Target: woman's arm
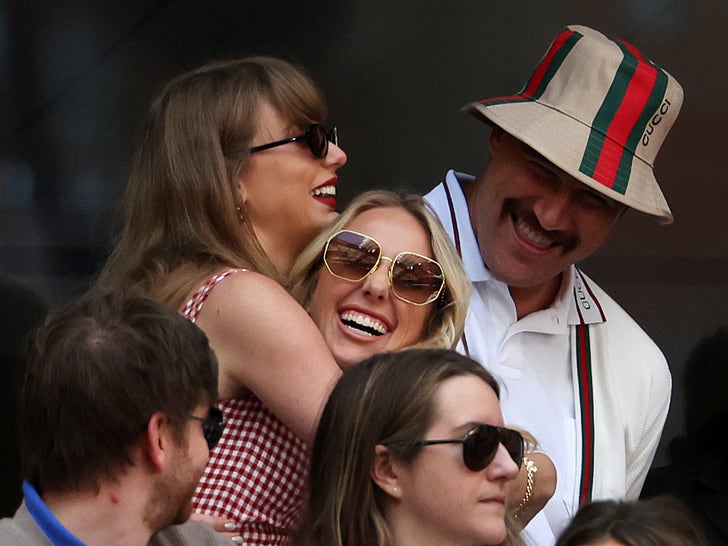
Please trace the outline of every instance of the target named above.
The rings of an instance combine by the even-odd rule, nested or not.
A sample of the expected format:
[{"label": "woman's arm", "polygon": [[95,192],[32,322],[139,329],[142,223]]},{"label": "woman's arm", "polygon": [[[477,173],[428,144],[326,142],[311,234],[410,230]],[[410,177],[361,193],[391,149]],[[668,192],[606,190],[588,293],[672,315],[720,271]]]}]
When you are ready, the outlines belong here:
[{"label": "woman's arm", "polygon": [[234,398],[246,389],[253,392],[274,414],[305,442],[312,443],[320,412],[327,397],[341,373],[318,329],[306,312],[278,283],[260,274],[249,271],[227,277],[212,290],[196,322],[207,335],[220,364],[220,398]]}]

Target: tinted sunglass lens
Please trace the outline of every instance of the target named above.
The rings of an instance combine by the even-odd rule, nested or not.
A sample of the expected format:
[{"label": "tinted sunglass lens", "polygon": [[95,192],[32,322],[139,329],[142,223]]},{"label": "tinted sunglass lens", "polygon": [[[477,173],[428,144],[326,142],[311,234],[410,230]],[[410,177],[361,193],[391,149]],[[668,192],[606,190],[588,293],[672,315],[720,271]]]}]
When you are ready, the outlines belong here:
[{"label": "tinted sunglass lens", "polygon": [[496,428],[489,426],[478,426],[465,440],[463,444],[463,457],[466,467],[472,471],[481,471],[493,460],[499,444],[499,436]]},{"label": "tinted sunglass lens", "polygon": [[324,256],[324,260],[330,272],[337,277],[352,281],[359,281],[368,275],[378,262],[380,251],[379,247],[374,241],[356,233],[347,231],[342,231],[329,240]]},{"label": "tinted sunglass lens", "polygon": [[503,443],[514,462],[520,467],[522,463],[524,444],[522,435],[517,431],[510,429],[501,429],[501,442]]},{"label": "tinted sunglass lens", "polygon": [[205,437],[209,450],[212,450],[216,446],[220,439],[224,428],[222,413],[218,408],[211,408],[210,412],[206,418],[202,425],[203,431],[203,436]]},{"label": "tinted sunglass lens", "polygon": [[433,300],[441,289],[443,282],[442,272],[439,264],[410,253],[403,253],[397,259],[392,270],[392,283],[395,294],[406,301],[417,304],[423,304]]},{"label": "tinted sunglass lens", "polygon": [[328,141],[338,146],[338,132],[337,127],[333,127],[331,130],[326,132],[326,137]]},{"label": "tinted sunglass lens", "polygon": [[325,158],[328,152],[328,139],[324,128],[318,124],[310,126],[307,140],[309,147],[314,155],[319,158]]}]

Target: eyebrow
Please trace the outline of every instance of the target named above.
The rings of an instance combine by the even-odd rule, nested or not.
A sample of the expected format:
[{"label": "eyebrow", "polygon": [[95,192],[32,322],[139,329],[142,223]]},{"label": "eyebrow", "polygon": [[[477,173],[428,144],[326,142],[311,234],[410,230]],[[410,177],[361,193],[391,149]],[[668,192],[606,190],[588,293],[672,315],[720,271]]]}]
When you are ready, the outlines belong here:
[{"label": "eyebrow", "polygon": [[560,171],[562,170],[551,161],[549,160],[530,146],[522,142],[521,143],[522,149],[524,153],[536,159],[546,163],[546,166]]},{"label": "eyebrow", "polygon": [[489,423],[482,421],[470,421],[452,429],[456,434],[464,435],[475,427],[480,425],[499,426],[504,426],[502,425],[497,425],[493,423]]},{"label": "eyebrow", "polygon": [[[545,167],[553,169],[558,172],[562,172],[568,175],[565,171],[546,158],[538,152],[526,144],[521,142],[523,152],[533,158],[545,163]],[[586,189],[595,195],[604,198],[611,204],[621,205],[618,201],[590,186],[578,180]],[[622,204],[625,207],[625,211],[628,207],[626,205]]]}]

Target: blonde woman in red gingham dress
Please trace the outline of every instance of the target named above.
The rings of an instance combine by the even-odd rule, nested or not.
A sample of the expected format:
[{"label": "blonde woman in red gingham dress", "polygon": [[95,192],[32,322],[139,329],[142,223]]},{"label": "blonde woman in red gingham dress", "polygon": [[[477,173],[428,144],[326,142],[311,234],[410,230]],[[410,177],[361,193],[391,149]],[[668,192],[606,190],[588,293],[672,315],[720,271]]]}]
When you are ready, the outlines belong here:
[{"label": "blonde woman in red gingham dress", "polygon": [[232,269],[248,269],[213,281],[200,304],[188,311],[208,337],[219,363],[219,392],[228,425],[222,443],[214,455],[199,494],[199,509],[209,515],[193,513],[193,519],[207,522],[222,532],[222,520],[209,514],[223,514],[237,525],[230,535],[240,535],[246,544],[284,544],[296,529],[305,465],[305,442],[312,440],[322,402],[341,373],[313,320],[282,286],[296,256],[322,227],[337,216],[335,194],[336,172],[348,159],[336,144],[334,133],[321,128],[327,114],[323,98],[306,73],[287,62],[265,56],[210,63],[171,80],[150,108],[128,180],[125,197],[125,222],[121,237],[99,277],[100,288],[140,292],[160,299],[178,311],[211,278]]},{"label": "blonde woman in red gingham dress", "polygon": [[[193,498],[194,509],[204,514],[220,516],[242,523],[242,537],[246,543],[267,544],[286,544],[289,538],[285,531],[294,528],[298,522],[302,506],[308,460],[306,444],[293,434],[253,393],[241,398],[220,400],[218,404],[224,415],[225,429],[217,446],[212,450],[207,467]],[[246,269],[231,269],[214,276],[189,299],[182,311],[183,316],[195,323],[210,292],[229,275],[247,273]]]}]

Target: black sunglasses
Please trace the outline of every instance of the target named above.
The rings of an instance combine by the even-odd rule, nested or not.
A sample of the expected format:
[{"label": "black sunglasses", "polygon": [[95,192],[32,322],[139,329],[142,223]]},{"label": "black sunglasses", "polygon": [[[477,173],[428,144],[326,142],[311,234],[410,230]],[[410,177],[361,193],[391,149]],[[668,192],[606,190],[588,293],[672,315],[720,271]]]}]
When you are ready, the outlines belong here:
[{"label": "black sunglasses", "polygon": [[333,276],[352,282],[361,281],[375,272],[382,260],[390,261],[389,274],[389,281],[393,294],[401,300],[414,305],[425,305],[437,299],[445,285],[444,273],[439,263],[432,259],[413,252],[401,252],[393,258],[383,256],[381,246],[376,240],[360,233],[348,230],[342,230],[331,236],[325,245],[323,259],[325,266]]},{"label": "black sunglasses", "polygon": [[336,127],[330,130],[328,130],[319,124],[312,124],[306,130],[304,134],[252,147],[248,150],[251,154],[285,144],[300,141],[306,142],[313,155],[318,158],[326,158],[330,142],[338,146],[338,136]]},{"label": "black sunglasses", "polygon": [[211,407],[209,410],[208,415],[204,418],[193,415],[188,418],[201,422],[202,426],[203,435],[210,451],[216,446],[220,439],[224,428],[223,413],[218,407]]},{"label": "black sunglasses", "polygon": [[515,430],[486,424],[477,424],[469,430],[462,438],[456,439],[428,440],[419,441],[417,445],[425,446],[439,444],[462,443],[463,447],[463,460],[467,468],[472,471],[480,471],[489,465],[495,456],[500,444],[504,446],[513,460],[520,468],[523,456],[524,442],[521,433]]}]

